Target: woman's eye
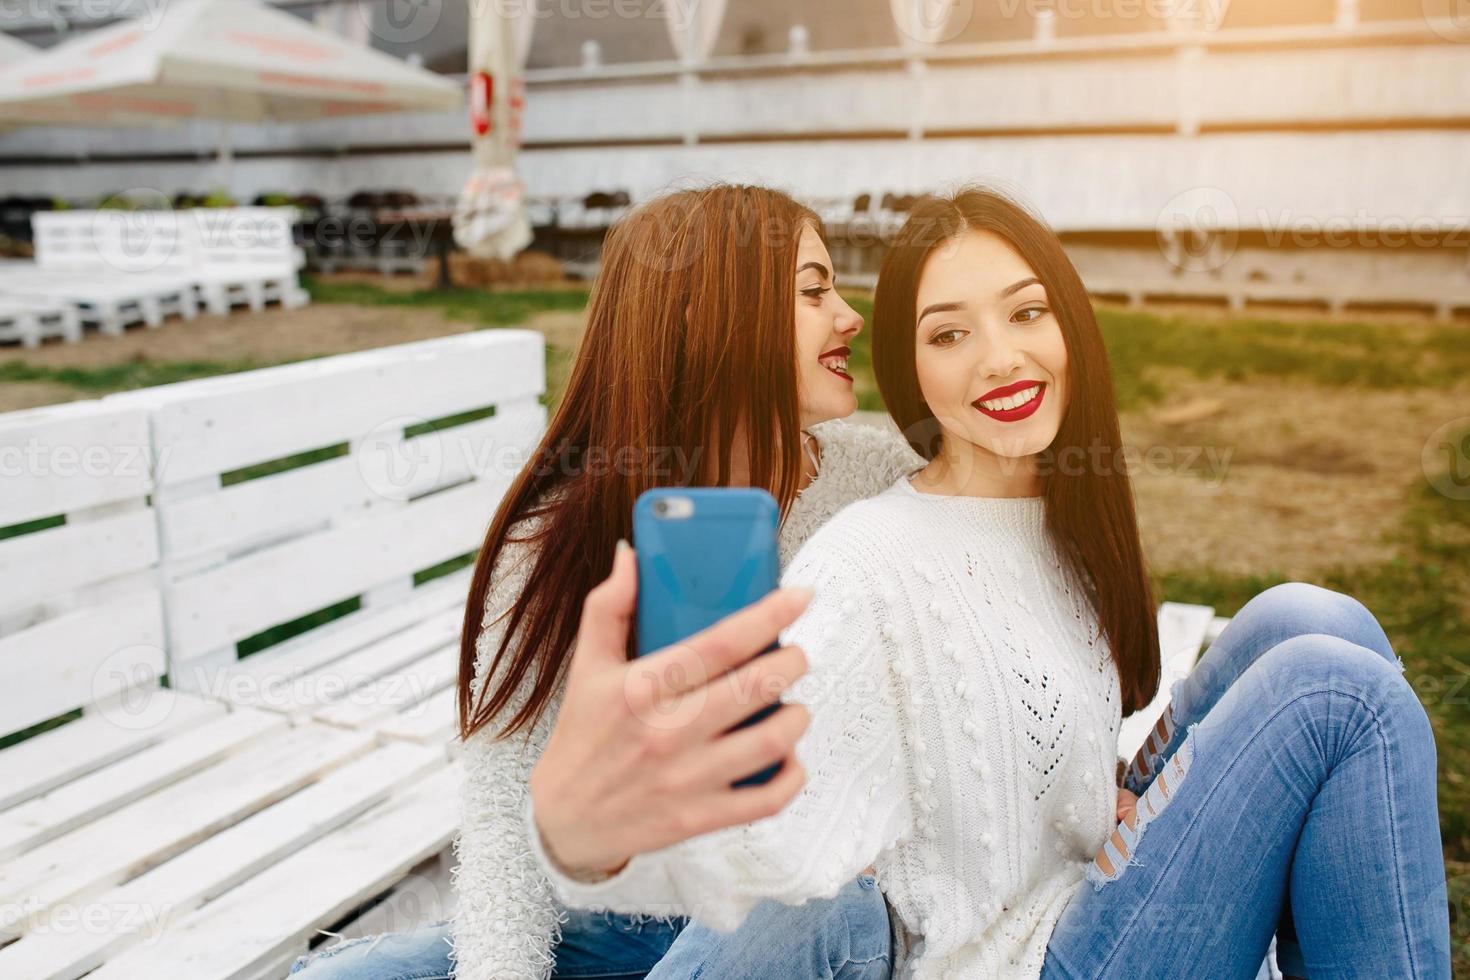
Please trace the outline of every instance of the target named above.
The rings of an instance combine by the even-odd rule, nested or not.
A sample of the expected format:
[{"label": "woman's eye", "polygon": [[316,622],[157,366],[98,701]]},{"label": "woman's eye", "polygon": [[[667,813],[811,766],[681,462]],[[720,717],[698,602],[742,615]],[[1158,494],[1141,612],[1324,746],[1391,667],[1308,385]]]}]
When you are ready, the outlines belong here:
[{"label": "woman's eye", "polygon": [[930,338],[930,343],[936,346],[950,346],[958,342],[963,331],[953,329],[949,329],[937,333]]},{"label": "woman's eye", "polygon": [[822,287],[818,286],[805,289],[801,291],[803,295],[815,300],[820,300],[831,287]]},{"label": "woman's eye", "polygon": [[1049,311],[1044,307],[1035,307],[1019,310],[1013,315],[1013,319],[1020,318],[1018,322],[1029,323],[1039,319]]}]

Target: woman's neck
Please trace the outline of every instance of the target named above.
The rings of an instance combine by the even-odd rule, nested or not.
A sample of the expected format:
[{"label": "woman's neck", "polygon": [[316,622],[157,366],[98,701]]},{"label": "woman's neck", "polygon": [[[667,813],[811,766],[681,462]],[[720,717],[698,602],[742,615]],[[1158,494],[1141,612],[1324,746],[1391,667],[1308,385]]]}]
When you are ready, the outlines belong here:
[{"label": "woman's neck", "polygon": [[1038,471],[1036,456],[1002,457],[967,442],[955,446],[956,440],[946,438],[937,454],[926,467],[912,475],[911,482],[921,492],[956,496],[989,497],[1033,497],[1043,495],[1045,480]]},{"label": "woman's neck", "polygon": [[[750,486],[750,469],[747,445],[743,430],[737,433],[731,450],[729,486],[742,487]],[[804,446],[798,454],[801,468],[801,478],[798,484],[798,492],[805,490],[816,477],[817,470]],[[820,460],[821,446],[814,436],[807,436],[803,430],[803,439],[810,445],[812,453]]]}]

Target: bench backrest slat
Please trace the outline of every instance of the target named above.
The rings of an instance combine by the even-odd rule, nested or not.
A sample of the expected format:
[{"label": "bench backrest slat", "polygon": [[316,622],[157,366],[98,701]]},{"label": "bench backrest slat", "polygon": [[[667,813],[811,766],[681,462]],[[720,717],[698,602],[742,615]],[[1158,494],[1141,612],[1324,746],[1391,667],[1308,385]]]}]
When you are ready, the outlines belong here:
[{"label": "bench backrest slat", "polygon": [[0,462],[5,490],[0,501],[0,621],[0,735],[11,734],[133,687],[154,683],[165,669],[163,624],[156,570],[159,553],[154,515],[146,499],[152,490],[147,414],[138,407],[82,402],[0,415]]},{"label": "bench backrest slat", "polygon": [[413,574],[476,549],[502,495],[544,429],[544,340],[536,332],[496,329],[112,396],[118,400],[146,400],[158,457],[157,498],[172,678],[184,689],[209,689],[205,669],[233,663],[231,651],[240,641],[318,610],[395,585],[409,590]]}]

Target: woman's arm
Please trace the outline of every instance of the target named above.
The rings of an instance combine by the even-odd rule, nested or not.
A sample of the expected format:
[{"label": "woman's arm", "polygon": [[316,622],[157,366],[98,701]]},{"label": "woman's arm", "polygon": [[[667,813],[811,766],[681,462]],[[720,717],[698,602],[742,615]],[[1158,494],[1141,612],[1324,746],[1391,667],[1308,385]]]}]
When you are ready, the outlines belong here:
[{"label": "woman's arm", "polygon": [[[906,833],[911,824],[903,730],[890,676],[887,646],[870,598],[848,583],[851,563],[806,549],[787,572],[782,584],[812,587],[816,595],[802,617],[782,638],[809,651],[812,671],[792,688],[792,699],[810,712],[811,721],[795,752],[804,781],[787,807],[752,822],[709,832],[633,858],[623,870],[599,882],[582,881],[561,872],[545,850],[539,850],[543,870],[567,904],[621,911],[688,915],[725,932],[737,928],[752,907],[767,897],[795,905],[816,897],[830,897]],[[739,704],[742,718],[760,706],[748,692]],[[754,790],[731,791],[736,797]],[[759,770],[753,765],[737,775]]]},{"label": "woman's arm", "polygon": [[530,779],[528,838],[546,851],[545,867],[563,866],[587,877],[626,866],[634,873],[644,865],[635,857],[702,833],[778,812],[799,789],[800,774],[789,770],[759,788],[732,790],[729,783],[791,756],[808,720],[804,707],[787,706],[747,729],[728,731],[759,707],[775,702],[807,666],[801,650],[786,648],[752,659],[805,610],[809,592],[782,588],[681,644],[629,662],[625,654],[636,598],[636,568],[632,550],[620,544],[612,574],[586,597],[559,718]]},{"label": "woman's arm", "polygon": [[[459,980],[543,980],[551,975],[559,930],[558,913],[550,885],[539,869],[525,833],[522,815],[529,777],[549,726],[544,715],[530,732],[496,740],[493,722],[466,740],[461,757],[464,772],[460,792],[460,833],[454,844],[458,860],[453,879],[458,901],[451,925],[453,955]],[[521,594],[532,551],[528,545],[507,541],[498,559],[486,605],[485,624],[477,641],[475,691],[482,691],[490,676],[490,663],[504,635],[504,615]],[[513,713],[524,703],[534,680],[528,675],[508,710]]]}]

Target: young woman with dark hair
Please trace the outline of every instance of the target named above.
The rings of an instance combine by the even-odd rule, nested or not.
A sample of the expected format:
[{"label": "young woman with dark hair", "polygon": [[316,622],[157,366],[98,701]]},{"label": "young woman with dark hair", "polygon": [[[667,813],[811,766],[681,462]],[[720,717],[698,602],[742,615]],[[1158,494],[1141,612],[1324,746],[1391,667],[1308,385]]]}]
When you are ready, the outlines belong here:
[{"label": "young woman with dark hair", "polygon": [[[874,351],[879,383],[890,411],[925,465],[872,498],[850,504],[812,535],[787,568],[782,584],[815,593],[782,642],[805,650],[812,670],[789,690],[811,718],[795,752],[806,779],[779,813],[650,849],[608,843],[613,835],[565,821],[566,792],[537,792],[526,819],[541,867],[565,901],[577,907],[694,915],[649,977],[725,976],[710,962],[734,941],[756,942],[773,901],[796,907],[835,896],[867,865],[897,914],[895,976],[971,978],[1254,977],[1275,934],[1283,968],[1294,976],[1448,978],[1449,930],[1436,798],[1435,745],[1427,718],[1377,620],[1356,599],[1303,583],[1281,584],[1251,599],[1171,693],[1169,708],[1127,770],[1116,756],[1121,717],[1150,702],[1161,682],[1155,611],[1122,451],[1107,354],[1082,283],[1053,233],[1023,209],[992,191],[970,190],[918,206],[885,259],[876,296]],[[577,659],[588,662],[624,638],[633,589],[630,559],[623,553],[586,615]],[[551,856],[595,853],[591,875]],[[803,963],[759,974],[771,978],[810,976]]]}]

